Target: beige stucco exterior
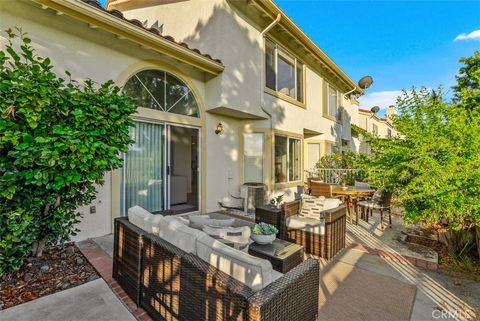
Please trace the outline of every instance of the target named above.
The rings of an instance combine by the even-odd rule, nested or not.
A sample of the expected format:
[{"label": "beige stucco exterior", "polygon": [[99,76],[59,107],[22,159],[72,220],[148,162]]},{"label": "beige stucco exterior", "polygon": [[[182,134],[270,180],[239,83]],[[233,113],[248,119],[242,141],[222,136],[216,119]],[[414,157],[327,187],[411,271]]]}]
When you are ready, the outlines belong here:
[{"label": "beige stucco exterior", "polygon": [[[393,125],[392,116],[396,115],[397,113],[395,106],[389,106],[387,108],[385,117],[379,117],[371,111],[363,109],[358,109],[358,120],[356,125],[370,134],[374,134],[381,138],[388,138],[396,136],[398,134]],[[370,148],[363,143],[360,143],[360,147],[359,151],[364,152],[370,152]]]},{"label": "beige stucco exterior", "polygon": [[[343,94],[352,89],[352,83],[343,72],[335,71],[338,66],[311,49],[304,39],[292,40],[292,30],[287,32],[288,24],[273,29],[266,35],[304,63],[304,103],[298,103],[265,89],[262,83],[264,39],[260,32],[274,20],[264,12],[261,6],[250,5],[245,1],[212,0],[204,1],[144,1],[147,7],[131,6],[125,0],[118,6],[128,18],[137,18],[149,27],[155,24],[177,40],[221,60],[222,65],[208,63],[195,56],[190,57],[182,51],[177,60],[172,49],[165,49],[159,44],[124,34],[118,37],[107,25],[96,26],[83,16],[78,16],[74,11],[63,13],[53,10],[47,4],[58,5],[58,0],[37,2],[23,1],[0,1],[0,29],[19,26],[27,32],[41,55],[49,56],[59,75],[68,69],[78,81],[90,78],[100,82],[112,79],[121,87],[135,72],[146,69],[159,69],[173,73],[185,82],[194,93],[200,107],[200,118],[194,118],[141,108],[131,117],[194,126],[200,129],[200,151],[201,213],[218,210],[218,201],[227,201],[231,195],[239,196],[244,175],[243,152],[243,133],[256,132],[264,134],[263,178],[270,194],[286,193],[287,200],[293,198],[303,185],[303,172],[312,163],[307,154],[308,144],[318,144],[320,157],[328,152],[331,145],[341,146],[343,139],[353,151],[360,149],[359,142],[351,137],[350,124],[363,121],[355,101],[346,98]],[[89,205],[78,210],[85,215],[79,227],[82,231],[76,239],[81,239],[110,233],[113,219],[120,214],[121,169],[105,175],[105,185],[98,187],[98,198],[91,206],[96,206],[96,214],[89,214]],[[274,137],[275,133],[301,139],[302,179],[294,182],[274,184]],[[327,82],[339,89],[340,105],[345,109],[341,122],[325,115]],[[217,136],[214,131],[218,123],[222,123],[225,131]]]}]

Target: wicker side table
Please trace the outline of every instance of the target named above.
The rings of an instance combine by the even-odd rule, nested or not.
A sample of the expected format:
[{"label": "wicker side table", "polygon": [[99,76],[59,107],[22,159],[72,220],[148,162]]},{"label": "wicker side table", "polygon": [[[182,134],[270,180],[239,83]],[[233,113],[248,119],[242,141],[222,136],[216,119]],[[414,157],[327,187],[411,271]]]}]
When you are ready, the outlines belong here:
[{"label": "wicker side table", "polygon": [[272,244],[261,245],[254,242],[249,247],[248,251],[250,255],[265,259],[271,262],[273,269],[282,273],[286,273],[299,264],[303,262],[303,246],[280,239],[276,239]]},{"label": "wicker side table", "polygon": [[264,222],[273,225],[279,229],[279,233],[277,233],[277,238],[282,238],[281,230],[282,224],[281,219],[283,215],[283,208],[277,208],[276,206],[268,205],[265,205],[256,207],[255,216],[255,223]]}]

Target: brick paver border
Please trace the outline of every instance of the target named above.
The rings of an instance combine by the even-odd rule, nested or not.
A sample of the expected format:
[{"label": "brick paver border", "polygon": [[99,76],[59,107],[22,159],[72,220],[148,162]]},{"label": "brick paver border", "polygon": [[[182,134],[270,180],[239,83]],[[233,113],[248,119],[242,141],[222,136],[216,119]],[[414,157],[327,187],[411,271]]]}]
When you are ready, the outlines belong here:
[{"label": "brick paver border", "polygon": [[77,246],[85,257],[105,281],[113,292],[134,316],[139,321],[152,321],[151,317],[140,307],[136,305],[133,301],[121,287],[112,277],[113,259],[96,243],[90,239],[77,243]]},{"label": "brick paver border", "polygon": [[397,253],[382,250],[368,247],[357,243],[350,243],[346,245],[346,248],[354,249],[369,254],[376,255],[385,259],[390,260],[397,263],[408,264],[426,269],[433,271],[438,271],[438,263],[432,262],[425,260],[407,256],[404,256]]}]

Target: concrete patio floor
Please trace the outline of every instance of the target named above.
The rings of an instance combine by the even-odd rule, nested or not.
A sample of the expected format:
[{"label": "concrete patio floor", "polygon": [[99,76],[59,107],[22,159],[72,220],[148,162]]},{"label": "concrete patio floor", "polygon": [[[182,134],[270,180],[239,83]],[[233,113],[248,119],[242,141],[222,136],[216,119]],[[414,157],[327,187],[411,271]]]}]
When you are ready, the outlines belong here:
[{"label": "concrete patio floor", "polygon": [[[345,249],[329,262],[321,260],[323,269],[329,264],[334,264],[339,261],[372,272],[391,277],[406,283],[414,284],[418,287],[411,318],[412,321],[437,320],[475,320],[475,311],[480,303],[480,283],[468,280],[459,280],[453,277],[413,265],[402,256],[412,257],[436,263],[438,259],[435,252],[416,252],[408,248],[405,244],[398,240],[403,225],[401,217],[393,216],[393,228],[380,229],[378,214],[374,214],[369,223],[362,221],[357,225],[347,224],[347,242],[360,244],[366,247],[382,250],[393,255],[384,257],[378,255],[374,255],[352,248]],[[93,240],[112,257],[113,250],[113,235],[107,235]],[[356,298],[352,293],[352,305]]]},{"label": "concrete patio floor", "polygon": [[135,318],[120,301],[110,289],[103,279],[98,279],[76,287],[59,292],[7,309],[0,312],[0,320],[3,321],[81,321],[91,320],[100,321],[135,321]]},{"label": "concrete patio floor", "polygon": [[[480,285],[476,282],[452,277],[413,265],[401,255],[434,261],[437,257],[417,252],[407,249],[398,237],[403,225],[400,217],[393,217],[394,223],[394,228],[381,231],[378,225],[379,217],[374,216],[370,223],[360,222],[359,226],[347,224],[347,242],[355,243],[365,247],[377,249],[393,255],[372,254],[355,248],[346,248],[329,261],[321,260],[322,269],[340,262],[381,275],[391,277],[403,282],[417,285],[417,290],[411,317],[412,321],[437,320],[480,320],[475,314],[480,304]],[[128,304],[122,303],[103,279],[99,279],[78,287],[47,296],[25,304],[0,312],[0,321],[15,320],[29,321],[38,320],[60,321],[69,320],[75,321],[86,320],[138,320],[127,308]],[[102,236],[89,242],[96,245],[100,252],[110,259],[113,255],[113,235]],[[355,293],[351,293],[351,304],[355,304]]]}]

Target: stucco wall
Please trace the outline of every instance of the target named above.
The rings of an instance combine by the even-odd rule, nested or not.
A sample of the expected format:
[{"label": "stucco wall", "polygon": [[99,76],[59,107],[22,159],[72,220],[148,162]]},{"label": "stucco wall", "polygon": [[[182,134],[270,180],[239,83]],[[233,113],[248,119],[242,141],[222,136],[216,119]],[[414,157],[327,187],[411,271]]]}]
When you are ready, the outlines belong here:
[{"label": "stucco wall", "polygon": [[[194,1],[189,0],[152,5],[144,8],[138,3],[122,12],[129,18],[136,18],[150,26],[155,25],[160,27],[164,34],[171,35],[177,40],[185,42],[222,60],[225,70],[219,77],[206,80],[206,110],[218,107],[226,107],[247,112],[251,114],[266,116],[260,108],[263,95],[265,109],[273,115],[272,122],[275,130],[299,135],[303,135],[305,130],[315,131],[321,134],[308,138],[320,141],[338,142],[342,139],[350,140],[351,149],[358,150],[357,143],[351,140],[350,123],[357,120],[357,107],[341,95],[341,105],[346,109],[341,124],[323,117],[325,90],[325,78],[307,64],[305,72],[306,93],[305,98],[305,109],[287,101],[263,92],[263,88],[260,83],[263,64],[263,41],[260,37],[261,28],[225,0]],[[223,139],[209,135],[220,118],[209,114],[207,118],[207,164],[207,170],[213,166],[217,169],[233,171],[228,173],[229,179],[208,176],[207,187],[208,210],[213,209],[219,194],[226,195],[225,183],[230,182],[229,188],[238,191],[243,181],[242,172],[235,169],[237,165],[229,164],[233,159],[231,155],[226,156],[225,149],[238,149],[234,153],[241,153],[238,144],[240,137],[238,132],[225,133],[229,138]],[[248,126],[254,129],[270,128],[270,119],[253,121],[242,121],[243,126]],[[225,157],[223,165],[212,159],[212,153],[216,153],[217,157]],[[231,126],[235,121],[229,117],[226,125]],[[209,144],[218,140],[222,143],[218,145]],[[289,48],[290,43],[278,43]],[[296,56],[301,60],[307,61],[306,57]],[[285,191],[277,186],[278,193]],[[271,163],[266,163],[264,167],[270,167]],[[294,194],[289,188],[288,195]],[[241,163],[243,155],[238,155]],[[307,156],[304,152],[304,164]]]},{"label": "stucco wall", "polygon": [[[176,39],[187,43],[222,60],[226,70],[220,76],[212,80],[207,80],[206,104],[208,109],[224,106],[262,116],[266,116],[260,109],[263,88],[260,84],[263,60],[263,41],[260,37],[261,28],[255,24],[224,0],[192,1],[192,0],[154,5],[142,8],[138,4],[134,8],[123,11],[125,16],[147,22],[148,26],[157,23],[162,29],[164,34],[172,35]],[[265,107],[274,114],[274,128],[301,134],[305,128],[317,131],[323,134],[323,139],[333,141],[338,139],[337,135],[343,138],[350,139],[349,123],[345,122],[344,130],[336,130],[334,122],[322,116],[323,100],[324,93],[322,83],[326,80],[306,64],[306,109],[265,93]],[[342,104],[348,111],[354,108],[349,101],[342,98]],[[263,126],[266,122],[257,122],[256,126]],[[302,61],[306,57],[298,56]],[[290,44],[283,44],[279,45],[289,46]]]},{"label": "stucco wall", "polygon": [[[36,48],[40,55],[50,57],[55,71],[58,75],[65,75],[64,70],[70,71],[74,79],[81,82],[86,78],[90,78],[98,82],[103,82],[110,79],[117,80],[125,76],[131,66],[143,61],[155,61],[173,65],[182,72],[189,75],[189,79],[196,88],[201,100],[204,100],[204,74],[194,70],[190,67],[166,58],[166,57],[144,49],[126,40],[119,40],[111,34],[98,29],[91,29],[85,24],[65,15],[56,15],[52,10],[44,10],[30,2],[24,1],[0,1],[0,30],[16,27],[21,27],[29,36],[32,40],[32,46]],[[112,214],[117,217],[119,213],[112,213],[112,198],[111,173],[106,173],[104,185],[98,187],[97,199],[90,205],[80,208],[79,212],[84,215],[82,222],[78,226],[81,231],[73,240],[79,240],[111,233]],[[90,206],[96,206],[96,214],[90,214]],[[1,45],[4,49],[5,38],[1,37]]]}]

